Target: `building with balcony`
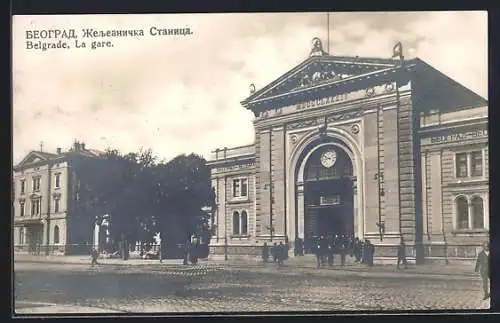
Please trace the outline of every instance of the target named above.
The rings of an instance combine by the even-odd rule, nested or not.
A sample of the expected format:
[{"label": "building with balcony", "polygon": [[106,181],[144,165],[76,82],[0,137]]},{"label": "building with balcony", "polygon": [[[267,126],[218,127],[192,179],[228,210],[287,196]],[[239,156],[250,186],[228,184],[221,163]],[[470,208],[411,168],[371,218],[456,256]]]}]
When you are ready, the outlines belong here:
[{"label": "building with balcony", "polygon": [[75,142],[72,148],[64,152],[58,148],[56,153],[40,151],[31,151],[19,164],[14,166],[13,200],[14,234],[14,252],[28,252],[34,254],[67,254],[79,252],[88,252],[88,243],[92,243],[93,217],[84,214],[84,210],[78,205],[78,176],[75,164],[100,155],[102,152],[86,148],[84,143]]}]

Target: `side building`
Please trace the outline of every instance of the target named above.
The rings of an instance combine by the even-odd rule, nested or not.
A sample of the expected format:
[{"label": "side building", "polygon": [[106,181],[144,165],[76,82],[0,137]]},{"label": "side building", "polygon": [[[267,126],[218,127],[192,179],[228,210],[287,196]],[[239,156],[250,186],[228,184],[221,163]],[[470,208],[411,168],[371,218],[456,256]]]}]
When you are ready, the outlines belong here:
[{"label": "side building", "polygon": [[405,239],[410,258],[420,264],[427,258],[470,258],[475,256],[482,242],[489,239],[488,135],[488,101],[440,72],[419,58],[404,59],[401,44],[396,45],[393,59],[338,56],[333,56],[324,51],[320,40],[315,37],[309,58],[258,91],[252,84],[249,97],[240,103],[254,114],[255,143],[248,146],[215,150],[208,163],[212,169],[212,183],[217,195],[217,206],[213,221],[216,225],[210,251],[215,255],[258,255],[262,245],[282,242],[289,245],[292,257],[294,242],[300,237],[308,250],[314,237],[322,235],[349,235],[373,242],[378,257],[395,257],[401,237]]},{"label": "side building", "polygon": [[14,252],[19,253],[44,254],[59,254],[86,253],[92,241],[94,218],[85,212],[85,206],[78,203],[78,186],[79,182],[76,165],[90,158],[98,156],[104,152],[86,148],[84,143],[75,142],[72,148],[65,152],[58,148],[56,153],[52,153],[40,151],[31,151],[19,164],[14,167],[14,198],[13,202],[14,232]]}]

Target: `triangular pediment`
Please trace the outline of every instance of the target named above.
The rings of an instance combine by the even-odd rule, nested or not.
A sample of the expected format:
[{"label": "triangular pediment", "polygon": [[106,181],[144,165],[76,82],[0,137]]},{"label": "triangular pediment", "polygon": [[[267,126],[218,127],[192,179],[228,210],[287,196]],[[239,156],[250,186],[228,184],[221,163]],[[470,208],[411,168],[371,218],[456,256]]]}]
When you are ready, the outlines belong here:
[{"label": "triangular pediment", "polygon": [[17,166],[17,167],[21,167],[26,166],[32,164],[34,164],[51,159],[51,158],[53,154],[37,152],[35,151],[31,151],[33,152],[28,153],[23,159]]},{"label": "triangular pediment", "polygon": [[393,68],[399,64],[400,60],[334,56],[314,56],[309,58],[265,87],[251,94],[242,104],[247,105],[253,102],[278,97],[281,95],[327,84],[349,79],[353,79],[359,76],[387,69]]}]

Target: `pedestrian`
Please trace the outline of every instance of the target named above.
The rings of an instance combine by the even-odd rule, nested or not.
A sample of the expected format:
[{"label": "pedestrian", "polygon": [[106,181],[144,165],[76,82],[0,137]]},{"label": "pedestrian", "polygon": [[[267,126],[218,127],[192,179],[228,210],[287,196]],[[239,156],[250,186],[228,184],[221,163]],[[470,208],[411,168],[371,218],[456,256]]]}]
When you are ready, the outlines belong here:
[{"label": "pedestrian", "polygon": [[278,267],[281,267],[284,263],[285,258],[286,254],[286,248],[284,244],[280,241],[278,246],[277,249],[277,257]]},{"label": "pedestrian", "polygon": [[366,240],[367,258],[367,262],[368,266],[372,267],[374,263],[373,260],[375,248],[373,244],[368,240]]},{"label": "pedestrian", "polygon": [[269,250],[268,246],[266,242],[264,242],[261,252],[261,255],[263,263],[268,263],[269,254]]},{"label": "pedestrian", "polygon": [[399,267],[401,263],[403,264],[405,269],[409,268],[408,267],[407,265],[406,252],[406,247],[405,242],[403,237],[401,237],[400,244],[398,247],[397,262],[397,269],[401,268]]},{"label": "pedestrian", "polygon": [[91,253],[91,266],[93,267],[94,265],[98,265],[97,258],[98,260],[98,251],[94,248],[92,248]]},{"label": "pedestrian", "polygon": [[278,247],[276,242],[275,242],[272,247],[271,252],[272,257],[273,259],[273,263],[276,263],[278,258]]},{"label": "pedestrian", "polygon": [[313,247],[314,253],[316,257],[317,264],[317,268],[320,268],[322,260],[322,256],[321,241],[322,237],[318,238],[315,238],[313,242]]},{"label": "pedestrian", "polygon": [[362,244],[358,237],[356,237],[354,243],[353,249],[354,249],[355,262],[359,263],[360,261],[361,263],[362,245]]},{"label": "pedestrian", "polygon": [[302,239],[303,238],[298,238],[298,255],[300,256],[304,256],[304,243]]},{"label": "pedestrian", "polygon": [[328,236],[327,241],[328,245],[327,248],[328,248],[326,252],[327,252],[327,262],[329,267],[332,267],[334,263],[334,254],[336,251],[336,241],[332,236]]},{"label": "pedestrian", "polygon": [[490,295],[490,262],[489,243],[485,242],[482,249],[479,253],[476,262],[475,268],[475,272],[479,272],[482,280],[483,296],[483,300],[486,300]]},{"label": "pedestrian", "polygon": [[325,263],[327,259],[326,259],[329,253],[329,240],[327,237],[321,236],[320,239],[320,247],[321,261],[321,265],[325,264]]},{"label": "pedestrian", "polygon": [[347,236],[344,235],[340,240],[339,253],[340,251],[341,261],[341,266],[343,266],[345,265],[346,255],[348,251],[348,243]]}]

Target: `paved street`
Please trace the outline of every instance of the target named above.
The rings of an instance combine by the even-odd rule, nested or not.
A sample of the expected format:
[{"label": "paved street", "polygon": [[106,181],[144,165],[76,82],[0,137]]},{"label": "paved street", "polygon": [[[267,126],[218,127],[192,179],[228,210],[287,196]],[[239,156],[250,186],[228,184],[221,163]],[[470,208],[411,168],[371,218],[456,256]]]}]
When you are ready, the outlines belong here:
[{"label": "paved street", "polygon": [[133,266],[103,265],[93,268],[86,264],[58,264],[24,263],[15,263],[15,305],[17,314],[42,313],[58,313],[177,312],[273,311],[397,310],[472,309],[489,308],[489,300],[481,301],[480,280],[473,275],[412,274],[410,270],[401,273],[394,270],[367,269],[358,265],[351,265],[344,270],[339,267],[332,269],[297,268],[289,265],[278,270],[274,265],[246,267],[242,266],[205,263],[195,266],[165,265]]}]

